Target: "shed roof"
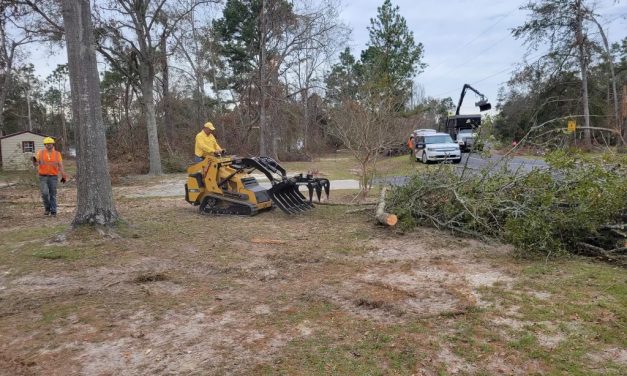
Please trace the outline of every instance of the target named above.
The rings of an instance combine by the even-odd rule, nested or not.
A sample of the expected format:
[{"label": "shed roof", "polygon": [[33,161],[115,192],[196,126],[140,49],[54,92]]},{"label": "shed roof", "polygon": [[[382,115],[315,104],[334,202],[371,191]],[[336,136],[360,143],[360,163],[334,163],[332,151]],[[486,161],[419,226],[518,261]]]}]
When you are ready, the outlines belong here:
[{"label": "shed roof", "polygon": [[2,139],[8,138],[22,134],[26,133],[30,133],[39,136],[44,137],[48,137],[50,136],[46,135],[30,131],[20,131],[22,132],[18,132],[7,135],[0,137],[0,141]]}]

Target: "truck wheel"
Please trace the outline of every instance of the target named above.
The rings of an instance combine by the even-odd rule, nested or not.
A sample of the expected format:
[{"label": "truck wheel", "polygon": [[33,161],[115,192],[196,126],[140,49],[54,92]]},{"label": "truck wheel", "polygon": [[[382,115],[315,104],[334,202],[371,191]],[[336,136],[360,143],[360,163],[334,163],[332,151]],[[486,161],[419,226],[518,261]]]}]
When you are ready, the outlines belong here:
[{"label": "truck wheel", "polygon": [[423,151],[421,160],[423,164],[427,164],[429,163],[426,153]]},{"label": "truck wheel", "polygon": [[459,159],[455,159],[453,160],[453,164],[459,164],[462,160],[461,156]]}]

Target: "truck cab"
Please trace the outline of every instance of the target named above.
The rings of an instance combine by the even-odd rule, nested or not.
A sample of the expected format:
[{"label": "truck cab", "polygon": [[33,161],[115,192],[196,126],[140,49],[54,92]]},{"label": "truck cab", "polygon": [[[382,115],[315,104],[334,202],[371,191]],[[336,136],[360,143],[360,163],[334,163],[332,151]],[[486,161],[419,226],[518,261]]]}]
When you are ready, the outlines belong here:
[{"label": "truck cab", "polygon": [[468,152],[475,147],[476,133],[481,124],[481,115],[456,115],[448,117],[446,124],[446,131],[459,146],[462,152]]}]

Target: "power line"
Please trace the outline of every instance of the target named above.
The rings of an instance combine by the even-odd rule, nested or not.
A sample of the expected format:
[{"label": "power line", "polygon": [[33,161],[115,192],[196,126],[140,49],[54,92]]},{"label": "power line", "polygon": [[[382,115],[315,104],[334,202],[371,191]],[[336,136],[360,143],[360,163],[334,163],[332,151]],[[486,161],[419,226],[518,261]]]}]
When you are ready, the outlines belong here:
[{"label": "power line", "polygon": [[[474,85],[478,83],[482,82],[496,76],[506,73],[512,73],[514,72],[516,68],[513,68],[509,67],[505,69],[494,73],[490,75],[475,81],[471,82],[470,84]],[[441,93],[434,96],[436,98],[440,97],[443,95],[458,91],[456,90],[458,89],[452,89]],[[540,59],[546,55],[542,54],[540,56],[534,57],[532,62],[528,64],[533,64],[540,60]]]},{"label": "power line", "polygon": [[[496,21],[486,28],[484,29],[478,34],[470,40],[461,46],[460,47],[456,47],[456,49],[461,50],[471,44],[493,28],[494,27],[517,10],[518,10],[518,6],[510,11],[506,14],[499,17]],[[430,68],[435,70],[435,69],[443,65],[446,61],[443,61],[433,67]]]},{"label": "power line", "polygon": [[446,71],[440,75],[444,76],[456,69],[473,61],[479,57],[484,53],[493,48],[500,43],[509,37],[509,34],[507,34],[504,36],[496,42],[476,53],[474,55],[472,58],[464,60],[463,63],[458,65],[454,66],[447,71]]}]

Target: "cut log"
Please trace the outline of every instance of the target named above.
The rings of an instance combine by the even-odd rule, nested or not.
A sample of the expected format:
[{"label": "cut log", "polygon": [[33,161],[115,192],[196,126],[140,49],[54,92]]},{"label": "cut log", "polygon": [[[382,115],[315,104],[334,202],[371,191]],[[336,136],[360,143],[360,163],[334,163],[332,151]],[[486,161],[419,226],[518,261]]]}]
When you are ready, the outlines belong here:
[{"label": "cut log", "polygon": [[377,207],[375,218],[378,223],[387,226],[393,226],[399,221],[396,215],[385,212],[385,195],[388,187],[382,187],[381,192],[379,203]]}]

